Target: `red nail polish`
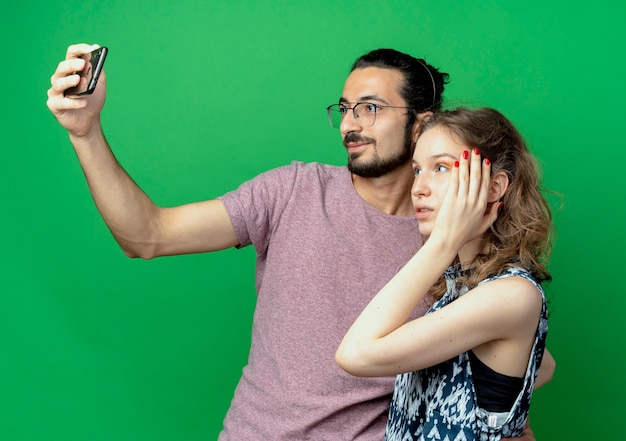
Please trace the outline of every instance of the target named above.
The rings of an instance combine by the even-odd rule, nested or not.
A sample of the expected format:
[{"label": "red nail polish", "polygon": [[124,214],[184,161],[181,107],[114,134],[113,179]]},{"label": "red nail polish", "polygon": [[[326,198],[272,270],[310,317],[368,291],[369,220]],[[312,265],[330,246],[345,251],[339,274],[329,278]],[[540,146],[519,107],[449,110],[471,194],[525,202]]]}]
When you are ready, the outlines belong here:
[{"label": "red nail polish", "polygon": [[474,148],[474,152],[476,155],[480,155],[480,152],[478,148]]},{"label": "red nail polish", "polygon": [[490,164],[490,162],[489,158],[485,158],[485,164],[488,165]]},{"label": "red nail polish", "polygon": [[454,164],[454,165],[457,169],[459,166],[459,161],[455,161]]},{"label": "red nail polish", "polygon": [[465,150],[463,152],[463,159],[468,159],[468,152],[469,151]]}]

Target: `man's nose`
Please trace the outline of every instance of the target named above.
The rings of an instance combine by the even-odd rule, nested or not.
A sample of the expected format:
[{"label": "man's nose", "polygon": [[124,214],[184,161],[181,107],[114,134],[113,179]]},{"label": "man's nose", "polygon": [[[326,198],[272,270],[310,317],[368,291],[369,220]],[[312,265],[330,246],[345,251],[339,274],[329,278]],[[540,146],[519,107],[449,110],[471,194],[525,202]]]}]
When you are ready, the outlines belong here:
[{"label": "man's nose", "polygon": [[341,121],[340,128],[341,133],[345,136],[348,132],[360,132],[362,128],[359,124],[357,118],[356,118],[353,110],[349,109],[343,117]]}]

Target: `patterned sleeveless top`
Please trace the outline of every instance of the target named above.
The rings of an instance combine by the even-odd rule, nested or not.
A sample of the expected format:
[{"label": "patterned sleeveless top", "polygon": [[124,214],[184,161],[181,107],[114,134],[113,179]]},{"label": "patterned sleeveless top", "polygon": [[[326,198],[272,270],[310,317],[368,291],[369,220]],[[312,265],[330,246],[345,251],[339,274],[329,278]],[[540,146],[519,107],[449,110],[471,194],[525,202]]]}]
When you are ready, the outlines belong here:
[{"label": "patterned sleeveless top", "polygon": [[[525,375],[523,386],[511,410],[502,423],[494,423],[494,415],[477,406],[472,373],[468,353],[463,353],[447,361],[423,370],[397,375],[387,424],[385,440],[390,441],[434,440],[447,441],[497,441],[505,437],[520,437],[526,423],[534,384],[544,352],[548,327],[546,298],[543,290],[528,271],[518,267],[509,269],[502,274],[483,280],[481,284],[493,280],[516,276],[524,277],[533,283],[542,295],[543,305],[534,343]],[[456,299],[467,291],[467,287],[458,288],[455,280],[460,274],[459,270],[452,267],[445,273],[447,292],[430,309],[428,313],[439,309]]]}]

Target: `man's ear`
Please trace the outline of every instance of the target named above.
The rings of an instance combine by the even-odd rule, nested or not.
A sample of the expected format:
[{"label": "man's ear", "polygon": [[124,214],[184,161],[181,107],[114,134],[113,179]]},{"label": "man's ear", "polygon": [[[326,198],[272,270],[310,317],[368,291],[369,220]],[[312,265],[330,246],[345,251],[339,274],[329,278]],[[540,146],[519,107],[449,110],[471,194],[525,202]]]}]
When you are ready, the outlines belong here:
[{"label": "man's ear", "polygon": [[415,144],[420,133],[425,120],[429,117],[433,115],[433,112],[429,111],[425,111],[427,112],[418,113],[415,121],[412,128],[411,135],[411,139],[413,144]]},{"label": "man's ear", "polygon": [[509,178],[507,174],[503,171],[499,171],[492,176],[490,180],[488,199],[488,202],[492,203],[500,200],[504,195],[508,187],[509,183]]}]

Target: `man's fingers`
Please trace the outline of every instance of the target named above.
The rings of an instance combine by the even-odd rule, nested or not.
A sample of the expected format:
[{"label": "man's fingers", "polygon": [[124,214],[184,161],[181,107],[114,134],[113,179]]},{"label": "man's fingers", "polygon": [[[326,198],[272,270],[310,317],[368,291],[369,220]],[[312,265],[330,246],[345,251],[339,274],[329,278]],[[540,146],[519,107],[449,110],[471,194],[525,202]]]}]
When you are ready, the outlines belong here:
[{"label": "man's fingers", "polygon": [[76,74],[72,74],[68,76],[57,77],[53,77],[51,82],[53,90],[58,93],[61,93],[65,90],[70,87],[76,86],[80,81],[80,75]]},{"label": "man's fingers", "polygon": [[79,74],[74,74],[72,75],[59,77],[55,75],[51,78],[51,88],[47,91],[48,98],[47,102],[48,108],[54,112],[56,111],[81,109],[87,106],[87,99],[82,99],[66,97],[64,93],[68,88],[76,86],[81,80]]},{"label": "man's fingers", "polygon": [[71,45],[67,48],[66,55],[66,59],[77,58],[86,53],[88,53],[100,47],[99,45],[95,44],[92,45],[84,43],[77,44]]}]

